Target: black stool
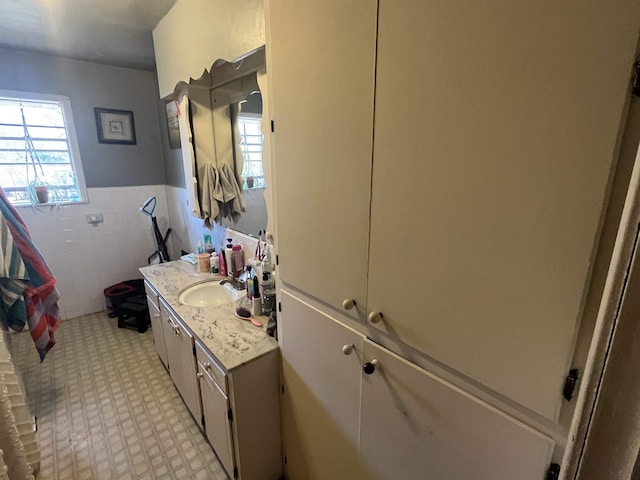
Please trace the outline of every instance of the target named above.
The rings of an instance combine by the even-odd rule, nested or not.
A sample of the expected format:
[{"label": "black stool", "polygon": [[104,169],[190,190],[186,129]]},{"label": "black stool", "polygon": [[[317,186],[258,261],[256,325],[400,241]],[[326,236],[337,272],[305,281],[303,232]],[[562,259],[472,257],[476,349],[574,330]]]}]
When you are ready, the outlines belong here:
[{"label": "black stool", "polygon": [[132,328],[137,329],[139,333],[144,333],[147,329],[150,323],[149,311],[145,301],[144,305],[134,301],[137,299],[129,299],[132,300],[120,304],[116,309],[118,316],[118,328]]}]

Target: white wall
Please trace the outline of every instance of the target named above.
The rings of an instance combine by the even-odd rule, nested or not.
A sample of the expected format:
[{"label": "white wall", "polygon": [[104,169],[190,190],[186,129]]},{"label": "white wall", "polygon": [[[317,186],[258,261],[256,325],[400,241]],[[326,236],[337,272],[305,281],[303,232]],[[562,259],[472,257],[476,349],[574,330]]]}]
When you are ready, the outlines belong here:
[{"label": "white wall", "polygon": [[[90,204],[72,205],[57,209],[24,207],[17,209],[28,227],[34,241],[57,280],[57,287],[61,295],[60,306],[63,320],[105,309],[103,289],[118,282],[141,277],[138,268],[147,265],[147,258],[155,249],[150,220],[138,210],[148,196],[156,195],[158,202],[155,213],[162,233],[166,231],[168,223],[167,205],[164,185],[97,188],[88,188]],[[96,226],[88,224],[85,215],[90,213],[103,213],[104,222]]]}]

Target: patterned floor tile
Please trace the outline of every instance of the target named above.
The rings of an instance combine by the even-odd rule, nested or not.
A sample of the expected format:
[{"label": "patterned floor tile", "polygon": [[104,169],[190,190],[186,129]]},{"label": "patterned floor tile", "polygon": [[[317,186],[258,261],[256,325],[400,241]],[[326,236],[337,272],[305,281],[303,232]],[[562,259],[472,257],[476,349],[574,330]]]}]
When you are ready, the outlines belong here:
[{"label": "patterned floor tile", "polygon": [[226,476],[185,406],[154,351],[151,330],[142,335],[133,330],[117,328],[116,320],[100,313],[64,321],[56,333],[56,344],[41,365],[29,333],[12,335],[14,356],[23,375],[31,410],[38,420],[38,438],[42,459],[38,480],[185,479],[226,480]]}]

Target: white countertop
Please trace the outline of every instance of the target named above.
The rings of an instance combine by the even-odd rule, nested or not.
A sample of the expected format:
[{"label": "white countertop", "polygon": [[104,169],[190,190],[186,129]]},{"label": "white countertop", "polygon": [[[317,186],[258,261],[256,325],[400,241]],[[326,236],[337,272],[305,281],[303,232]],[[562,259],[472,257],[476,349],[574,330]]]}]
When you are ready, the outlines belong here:
[{"label": "white countertop", "polygon": [[232,303],[209,307],[194,307],[178,303],[178,294],[185,288],[198,282],[214,279],[222,280],[222,277],[197,272],[195,266],[181,260],[139,268],[140,271],[183,321],[205,348],[209,350],[228,372],[265,354],[278,348],[277,341],[266,334],[267,317],[257,317],[263,322],[263,327],[256,327],[251,322],[235,317],[235,310],[240,305],[248,307],[249,303],[246,297]]}]

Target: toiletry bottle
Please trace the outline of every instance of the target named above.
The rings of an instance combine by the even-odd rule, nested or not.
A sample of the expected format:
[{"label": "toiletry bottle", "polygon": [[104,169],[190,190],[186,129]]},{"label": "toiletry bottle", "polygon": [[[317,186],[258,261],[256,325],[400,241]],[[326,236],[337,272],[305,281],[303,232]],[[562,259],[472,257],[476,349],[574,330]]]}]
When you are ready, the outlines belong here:
[{"label": "toiletry bottle", "polygon": [[254,317],[262,315],[262,306],[261,299],[259,295],[253,297],[252,302],[252,314]]},{"label": "toiletry bottle", "polygon": [[228,238],[226,247],[224,251],[225,255],[225,262],[227,275],[233,275],[233,269],[232,250],[233,246],[231,238]]},{"label": "toiletry bottle", "polygon": [[221,251],[220,255],[218,256],[219,260],[219,272],[222,277],[227,276],[226,260],[225,257],[224,252]]},{"label": "toiletry bottle", "polygon": [[253,278],[252,267],[247,265],[246,270],[246,275],[245,277],[247,293],[247,299],[252,300],[255,295],[254,287],[253,282]]},{"label": "toiletry bottle", "polygon": [[241,245],[236,244],[232,248],[232,258],[233,272],[234,276],[238,276],[244,269],[244,257]]},{"label": "toiletry bottle", "polygon": [[211,269],[211,273],[214,274],[218,274],[220,270],[220,260],[218,256],[217,252],[214,251],[211,255],[210,257]]}]

